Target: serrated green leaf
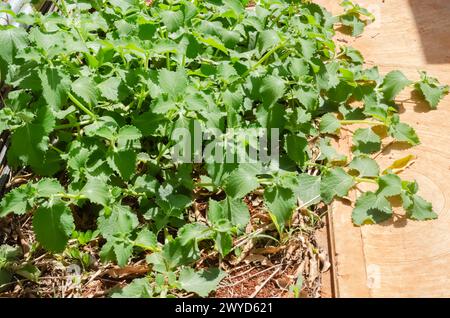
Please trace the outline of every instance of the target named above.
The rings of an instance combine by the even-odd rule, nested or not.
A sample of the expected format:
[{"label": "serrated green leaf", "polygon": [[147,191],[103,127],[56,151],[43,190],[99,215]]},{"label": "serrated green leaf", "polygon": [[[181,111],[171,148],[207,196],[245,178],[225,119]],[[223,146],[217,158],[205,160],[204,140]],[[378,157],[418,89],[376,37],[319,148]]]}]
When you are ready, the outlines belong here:
[{"label": "serrated green leaf", "polygon": [[64,189],[61,185],[59,181],[55,179],[43,178],[33,185],[36,191],[36,195],[42,197],[49,197],[56,194],[65,192],[64,191]]},{"label": "serrated green leaf", "polygon": [[114,6],[120,8],[123,14],[124,13],[130,8],[136,4],[136,1],[134,0],[109,0],[110,3]]},{"label": "serrated green leaf", "polygon": [[217,232],[215,238],[215,247],[216,249],[221,255],[223,257],[227,256],[230,252],[233,246],[233,240],[231,235],[227,232],[223,231],[224,232]]},{"label": "serrated green leaf", "polygon": [[187,245],[193,241],[198,242],[207,239],[211,238],[213,231],[210,227],[204,224],[200,223],[190,223],[183,226],[178,232],[178,237],[182,245]]},{"label": "serrated green leaf", "polygon": [[137,155],[135,151],[131,149],[127,150],[122,150],[111,153],[107,158],[108,165],[121,176],[121,178],[127,181],[130,179],[135,172],[137,159]]},{"label": "serrated green leaf", "polygon": [[420,144],[420,140],[415,131],[411,126],[405,123],[395,123],[389,127],[389,133],[398,141],[406,142],[413,146]]},{"label": "serrated green leaf", "polygon": [[400,71],[392,71],[385,76],[383,83],[381,87],[382,91],[383,91],[384,97],[387,101],[391,101],[395,99],[395,98],[404,88],[412,83],[411,81],[407,79],[405,75]]},{"label": "serrated green leaf", "polygon": [[83,102],[87,104],[92,106],[96,105],[97,101],[97,90],[95,84],[93,80],[87,77],[81,77],[72,83],[71,87],[76,96],[80,97]]},{"label": "serrated green leaf", "polygon": [[330,203],[335,196],[341,197],[346,196],[348,192],[354,185],[354,181],[352,177],[346,173],[344,169],[339,167],[330,170],[325,173],[322,177],[321,188],[321,195],[325,202],[326,203]]},{"label": "serrated green leaf", "polygon": [[105,208],[101,214],[98,218],[97,223],[100,234],[105,237],[108,238],[117,234],[125,234],[129,233],[133,230],[138,226],[139,222],[136,215],[132,212],[128,206],[118,204],[114,204],[111,209]]},{"label": "serrated green leaf", "polygon": [[91,202],[100,204],[104,206],[108,204],[110,195],[108,187],[103,181],[97,178],[90,178],[86,184],[80,192],[80,193],[88,198]]},{"label": "serrated green leaf", "polygon": [[343,162],[347,161],[347,157],[343,154],[338,153],[336,149],[330,144],[330,140],[329,138],[319,139],[319,145],[320,153],[321,153],[318,159],[318,160],[322,160],[326,159],[330,162]]},{"label": "serrated green leaf", "polygon": [[61,252],[64,250],[72,232],[75,228],[74,221],[71,210],[63,203],[59,203],[48,207],[40,206],[33,215],[33,229],[36,235],[37,241],[46,249],[52,252],[57,253]]},{"label": "serrated green leaf", "polygon": [[264,77],[261,83],[260,92],[263,103],[267,105],[271,105],[277,102],[279,98],[283,96],[285,88],[284,81],[280,78],[276,76],[271,75]]},{"label": "serrated green leaf", "polygon": [[13,165],[17,165],[19,160],[23,165],[29,165],[33,168],[41,168],[45,163],[45,153],[48,149],[49,139],[49,135],[55,125],[55,119],[51,110],[46,106],[39,106],[35,119],[29,124],[27,124],[15,130],[11,138],[11,145],[8,154],[8,159]]},{"label": "serrated green leaf", "polygon": [[432,204],[428,202],[418,195],[416,194],[406,196],[402,195],[403,201],[403,205],[406,211],[408,218],[415,220],[421,220],[419,221],[435,219],[439,216],[433,211]]},{"label": "serrated green leaf", "polygon": [[268,208],[273,221],[279,232],[283,231],[286,223],[291,219],[296,203],[295,197],[293,192],[291,189],[285,188],[279,186],[275,186],[269,188],[265,190],[264,195],[265,203]]},{"label": "serrated green leaf", "polygon": [[258,179],[255,174],[256,173],[244,165],[236,170],[227,178],[225,186],[225,192],[232,198],[241,198],[252,191],[256,189],[259,185]]},{"label": "serrated green leaf", "polygon": [[167,93],[169,96],[174,98],[183,95],[186,90],[188,83],[187,77],[185,71],[181,69],[177,71],[170,71],[166,69],[163,69],[159,71],[158,77],[160,86],[163,92]]},{"label": "serrated green leaf", "polygon": [[260,53],[263,53],[268,50],[275,46],[280,42],[280,38],[275,30],[264,30],[263,32],[259,33],[258,42],[258,49]]},{"label": "serrated green leaf", "polygon": [[161,17],[164,24],[169,32],[174,32],[176,31],[183,25],[184,21],[184,17],[183,12],[179,11],[162,11],[161,13]]},{"label": "serrated green leaf", "polygon": [[354,150],[358,153],[364,153],[368,154],[373,153],[380,150],[381,146],[381,138],[370,128],[359,128],[354,132],[353,137]]},{"label": "serrated green leaf", "polygon": [[181,288],[189,292],[193,292],[197,294],[202,297],[207,297],[209,293],[215,290],[222,279],[226,277],[226,273],[217,268],[212,268],[204,269],[197,271],[191,268],[184,268],[180,274],[179,280]]},{"label": "serrated green leaf", "polygon": [[392,209],[390,203],[386,200],[384,196],[378,195],[372,192],[366,192],[360,196],[357,200],[354,208],[352,214],[352,219],[354,224],[357,225],[370,224],[379,223],[388,219],[392,217]]},{"label": "serrated green leaf", "polygon": [[283,184],[284,187],[292,189],[296,197],[301,200],[301,204],[307,207],[314,204],[320,202],[321,198],[320,192],[321,176],[316,176],[310,175],[306,173],[302,173],[296,177],[285,178]]},{"label": "serrated green leaf", "polygon": [[381,196],[388,197],[393,196],[400,195],[402,190],[402,183],[401,178],[394,174],[388,174],[380,177],[379,176],[378,183],[379,187],[376,193]]},{"label": "serrated green leaf", "polygon": [[157,238],[155,234],[149,230],[145,228],[139,232],[134,242],[134,245],[143,248],[147,250],[153,250],[157,249],[158,245]]},{"label": "serrated green leaf", "polygon": [[120,100],[123,94],[122,82],[119,78],[115,77],[109,77],[108,79],[98,84],[97,87],[103,97],[115,102]]},{"label": "serrated green leaf", "polygon": [[38,74],[41,81],[42,90],[42,94],[47,103],[55,110],[59,110],[63,105],[67,99],[67,95],[70,89],[70,80],[68,76],[59,69],[47,67],[40,70]]},{"label": "serrated green leaf", "polygon": [[128,261],[132,255],[133,249],[133,245],[128,241],[123,240],[125,241],[118,241],[114,242],[113,249],[117,262],[117,263],[120,267],[124,267],[128,262]]},{"label": "serrated green leaf", "polygon": [[333,134],[337,132],[340,127],[340,123],[339,121],[334,114],[330,113],[327,113],[322,117],[319,128],[321,133],[328,133]]},{"label": "serrated green leaf", "polygon": [[153,289],[151,286],[148,278],[138,278],[133,280],[130,284],[127,285],[119,291],[114,291],[111,295],[112,298],[149,298],[153,297]]},{"label": "serrated green leaf", "polygon": [[142,137],[142,134],[138,128],[134,126],[129,125],[125,125],[119,129],[117,136],[117,140],[118,148],[121,149],[125,149],[130,147],[134,145],[136,143],[132,142],[138,140]]},{"label": "serrated green leaf", "polygon": [[213,224],[217,224],[221,219],[225,219],[230,221],[234,225],[243,228],[247,225],[250,220],[250,214],[247,207],[244,202],[240,199],[233,199],[228,196],[225,200],[219,201],[211,200],[209,201],[208,218]]},{"label": "serrated green leaf", "polygon": [[353,15],[343,15],[342,17],[341,15],[341,20],[342,24],[351,28],[352,32],[352,36],[356,37],[362,34],[364,30],[365,24],[365,23],[360,20],[357,16]]},{"label": "serrated green leaf", "polygon": [[21,27],[16,27],[12,28],[0,29],[0,43],[3,43],[0,47],[0,81],[4,81],[6,77],[8,70],[8,65],[12,65],[13,61],[16,56],[18,51],[26,47],[28,44],[26,31]]},{"label": "serrated green leaf", "polygon": [[359,177],[375,177],[379,175],[380,171],[379,166],[376,161],[368,157],[364,156],[358,156],[353,159],[349,164],[349,168],[355,170],[359,172]]},{"label": "serrated green leaf", "polygon": [[421,80],[415,84],[415,89],[419,91],[423,96],[428,103],[431,109],[436,109],[439,103],[449,92],[449,85],[440,85],[439,81],[435,78],[430,76],[425,72],[421,72]]},{"label": "serrated green leaf", "polygon": [[304,163],[308,158],[307,150],[308,148],[308,142],[305,138],[295,135],[287,135],[285,141],[285,145],[284,147],[286,151],[289,158],[291,159],[301,167],[302,167]]},{"label": "serrated green leaf", "polygon": [[0,206],[0,218],[4,217],[11,213],[19,215],[25,214],[30,207],[28,203],[29,193],[29,189],[26,185],[22,185],[13,189],[4,196],[1,201]]}]

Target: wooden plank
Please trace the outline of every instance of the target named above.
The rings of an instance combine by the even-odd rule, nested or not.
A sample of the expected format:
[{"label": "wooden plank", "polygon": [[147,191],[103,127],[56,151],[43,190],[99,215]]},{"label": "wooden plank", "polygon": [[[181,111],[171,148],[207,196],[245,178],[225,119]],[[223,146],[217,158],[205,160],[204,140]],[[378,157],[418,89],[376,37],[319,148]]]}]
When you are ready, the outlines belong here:
[{"label": "wooden plank", "polygon": [[[406,149],[396,146],[389,148],[378,157],[382,167],[386,167],[394,160],[409,154],[417,156],[415,164],[401,175],[404,179],[415,179],[419,182],[421,195],[432,202],[434,209],[439,215],[439,219],[434,221],[416,222],[399,217],[383,224],[358,228],[350,224],[351,206],[340,201],[333,205],[333,212],[337,259],[337,278],[341,297],[430,297],[450,296],[450,214],[450,99],[448,95],[436,111],[429,111],[425,104],[417,101],[417,96],[412,96],[410,91],[405,91],[398,98],[402,120],[412,125],[421,138],[422,144],[414,148]],[[418,79],[417,70],[425,70],[445,83],[450,83],[450,0],[401,0],[377,1],[361,0],[356,2],[370,7],[375,13],[379,22],[369,26],[363,36],[348,43],[362,52],[368,62],[367,66],[378,65],[383,73],[399,68],[411,79]],[[338,12],[336,1],[320,0],[327,8]],[[342,150],[348,147],[348,140],[341,143]]]}]

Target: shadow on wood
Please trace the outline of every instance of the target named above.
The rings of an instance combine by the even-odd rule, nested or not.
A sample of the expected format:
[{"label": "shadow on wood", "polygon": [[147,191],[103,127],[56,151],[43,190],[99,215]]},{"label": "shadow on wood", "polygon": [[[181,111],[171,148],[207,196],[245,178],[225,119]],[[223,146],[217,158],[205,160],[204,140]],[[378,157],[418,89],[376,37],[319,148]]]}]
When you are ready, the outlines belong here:
[{"label": "shadow on wood", "polygon": [[409,0],[409,4],[413,13],[424,52],[423,52],[428,64],[441,64],[450,63],[450,0]]}]

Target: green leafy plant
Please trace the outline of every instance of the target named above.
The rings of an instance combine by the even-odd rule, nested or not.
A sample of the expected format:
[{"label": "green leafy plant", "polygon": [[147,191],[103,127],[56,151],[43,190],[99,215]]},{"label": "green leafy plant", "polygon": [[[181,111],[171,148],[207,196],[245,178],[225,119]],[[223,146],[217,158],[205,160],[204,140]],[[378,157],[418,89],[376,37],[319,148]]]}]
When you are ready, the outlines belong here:
[{"label": "green leafy plant", "polygon": [[[41,246],[54,253],[63,253],[71,236],[84,245],[97,235],[102,239],[101,258],[125,266],[133,256],[145,254],[152,269],[149,278],[138,279],[115,296],[143,296],[168,295],[172,289],[182,289],[206,297],[224,276],[222,272],[214,268],[195,271],[190,267],[200,257],[200,247],[214,249],[223,257],[238,251],[232,246],[250,221],[250,213],[242,198],[255,191],[261,191],[265,206],[281,237],[289,227],[294,210],[343,197],[357,184],[366,182],[378,185],[377,191],[363,193],[354,205],[353,222],[358,225],[379,222],[392,217],[391,197],[400,197],[408,218],[422,220],[436,218],[431,205],[417,195],[418,183],[402,180],[393,172],[381,173],[377,163],[369,156],[381,150],[385,134],[413,146],[420,142],[412,126],[399,121],[395,98],[408,85],[421,92],[430,108],[434,108],[449,90],[423,72],[420,82],[412,83],[398,70],[382,76],[376,67],[364,68],[362,55],[353,48],[339,46],[333,41],[334,27],[339,24],[351,27],[353,35],[359,35],[373,16],[364,9],[347,1],[342,2],[346,12],[336,17],[318,5],[304,1],[261,1],[252,9],[245,9],[246,1],[228,0],[195,1],[181,0],[154,1],[151,5],[139,0],[55,0],[59,12],[44,14],[14,14],[14,21],[30,26],[27,30],[10,26],[0,26],[0,78],[9,88],[0,111],[0,131],[8,130],[12,134],[7,163],[14,168],[25,167],[34,174],[33,181],[10,190],[0,202],[0,217],[32,213],[34,233]],[[169,152],[176,141],[173,133],[177,127],[192,131],[195,123],[200,123],[201,131],[262,128],[279,130],[280,157],[278,170],[269,164],[207,163],[178,163]],[[342,126],[361,125],[353,134],[353,153],[348,157],[337,152],[331,144],[330,135],[339,135]],[[73,213],[80,210],[89,211],[97,220],[96,235],[79,234]],[[206,193],[208,207],[205,221],[190,221],[188,215],[200,189]],[[307,173],[312,166],[321,173],[314,175]]]}]

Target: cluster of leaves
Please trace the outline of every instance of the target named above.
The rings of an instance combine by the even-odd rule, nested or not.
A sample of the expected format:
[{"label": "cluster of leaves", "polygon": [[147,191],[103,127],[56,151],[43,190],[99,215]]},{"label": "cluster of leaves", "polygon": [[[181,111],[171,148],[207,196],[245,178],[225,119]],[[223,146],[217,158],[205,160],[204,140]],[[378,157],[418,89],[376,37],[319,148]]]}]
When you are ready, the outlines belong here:
[{"label": "cluster of leaves", "polygon": [[[200,256],[199,243],[215,249],[224,257],[235,251],[232,239],[241,234],[250,220],[250,213],[242,198],[257,189],[263,189],[264,204],[281,236],[299,203],[306,208],[320,202],[330,203],[334,198],[346,196],[349,190],[360,182],[377,183],[378,190],[362,194],[354,205],[353,222],[358,225],[386,220],[393,215],[389,197],[400,196],[409,218],[420,220],[436,218],[430,204],[417,195],[417,183],[402,180],[390,170],[382,172],[370,155],[380,150],[383,136],[388,135],[401,142],[417,145],[420,141],[413,128],[399,120],[394,100],[400,91],[409,85],[421,92],[432,109],[449,90],[424,73],[419,83],[412,83],[398,70],[382,76],[376,68],[364,68],[362,54],[350,47],[339,47],[332,39],[337,23],[350,27],[354,35],[360,34],[371,15],[362,8],[344,0],[345,13],[334,17],[322,7],[306,1],[260,1],[256,7],[246,9],[247,1],[229,0],[188,1],[180,0],[153,1],[151,5],[142,0],[55,0],[59,12],[43,15],[39,13],[14,15],[14,20],[29,28],[8,27],[0,28],[0,78],[10,88],[0,112],[0,131],[9,130],[12,136],[7,161],[14,168],[27,167],[37,175],[37,180],[13,189],[3,197],[0,207],[0,217],[32,211],[34,232],[38,241],[45,249],[57,253],[64,251],[70,238],[85,239],[76,228],[74,213],[87,212],[97,220],[97,233],[104,241],[100,254],[103,261],[114,261],[123,267],[135,254],[146,253],[153,270],[147,278],[137,281],[123,293],[140,296],[167,295],[171,289],[182,289],[206,296],[225,274],[214,267],[196,272],[190,267]],[[277,128],[280,132],[280,170],[255,164],[209,163],[198,164],[176,163],[170,156],[174,130],[179,127],[191,130],[194,122],[201,123],[201,130],[236,128]],[[369,127],[357,129],[353,136],[354,147],[351,159],[338,153],[331,144],[330,135],[337,134],[342,125],[359,124]],[[210,191],[206,222],[190,222],[187,216],[198,186]],[[317,167],[321,174],[313,176],[307,173],[309,167]]]},{"label": "cluster of leaves", "polygon": [[29,262],[21,262],[20,259],[23,256],[21,248],[17,246],[11,246],[6,244],[4,245],[0,245],[0,292],[4,291],[13,278],[13,275],[18,275],[32,281],[37,282],[38,278],[40,275],[40,270]]}]

